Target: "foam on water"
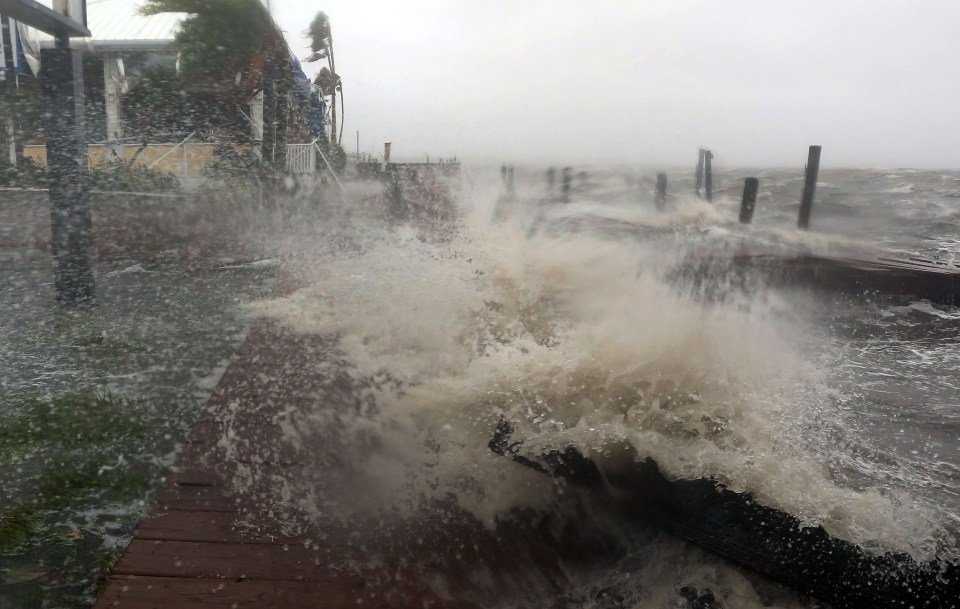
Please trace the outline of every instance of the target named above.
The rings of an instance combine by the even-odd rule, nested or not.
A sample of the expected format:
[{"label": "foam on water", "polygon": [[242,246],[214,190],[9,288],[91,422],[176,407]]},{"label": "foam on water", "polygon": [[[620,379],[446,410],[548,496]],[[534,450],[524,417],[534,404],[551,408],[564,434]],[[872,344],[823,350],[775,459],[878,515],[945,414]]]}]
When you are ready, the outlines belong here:
[{"label": "foam on water", "polygon": [[[377,405],[376,415],[336,421],[346,436],[377,438],[349,456],[358,466],[357,478],[338,492],[354,494],[341,502],[355,508],[416,510],[429,500],[448,496],[489,524],[511,507],[543,505],[554,491],[544,477],[508,463],[487,451],[487,443],[500,416],[519,423],[518,437],[530,453],[573,445],[599,460],[619,458],[610,448],[626,439],[640,455],[654,457],[669,477],[715,477],[733,489],[752,492],[765,504],[785,510],[840,537],[872,547],[905,550],[925,559],[937,550],[938,528],[934,514],[913,498],[885,488],[846,488],[827,465],[844,432],[837,391],[823,384],[825,372],[804,346],[807,312],[773,293],[706,304],[683,294],[661,276],[683,253],[589,234],[531,234],[514,222],[491,223],[495,197],[474,191],[465,220],[453,231],[425,236],[412,227],[388,230],[378,223],[352,224],[352,238],[364,246],[338,253],[328,248],[314,260],[299,256],[296,269],[309,285],[287,297],[257,303],[256,310],[305,333],[335,334],[356,379],[382,379],[363,386]],[[292,443],[330,434],[331,419],[320,406],[289,430]],[[301,508],[331,510],[339,502],[287,489],[285,494]],[[682,211],[676,218],[702,223],[703,213]]]}]

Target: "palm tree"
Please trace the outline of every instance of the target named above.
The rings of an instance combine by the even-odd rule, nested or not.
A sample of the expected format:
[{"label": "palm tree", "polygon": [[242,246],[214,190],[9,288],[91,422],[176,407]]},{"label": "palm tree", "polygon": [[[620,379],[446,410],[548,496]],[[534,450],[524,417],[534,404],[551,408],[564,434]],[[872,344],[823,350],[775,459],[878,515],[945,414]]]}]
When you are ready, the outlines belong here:
[{"label": "palm tree", "polygon": [[[306,33],[311,39],[311,49],[312,53],[305,61],[312,62],[327,58],[328,66],[321,69],[314,82],[323,97],[330,96],[331,136],[331,142],[339,145],[342,139],[342,125],[343,101],[342,82],[336,71],[331,29],[329,19],[323,11],[317,13]],[[341,110],[341,123],[340,132],[337,131],[337,102],[336,97],[338,90],[340,94]]]},{"label": "palm tree", "polygon": [[256,0],[146,0],[139,12],[147,15],[165,12],[184,12],[189,14],[175,36],[183,55],[182,72],[185,81],[193,85],[207,88],[230,89],[234,87],[238,76],[249,75],[257,55],[283,42],[282,35],[277,31],[262,4]]},{"label": "palm tree", "polygon": [[[181,73],[187,92],[207,101],[214,100],[215,116],[209,123],[230,124],[243,115],[240,111],[255,90],[264,89],[264,114],[268,124],[264,130],[263,150],[280,165],[283,161],[286,121],[285,100],[292,81],[288,49],[282,33],[278,30],[267,10],[259,0],[146,0],[140,11],[144,14],[167,12],[184,12],[190,15],[181,25],[175,37],[182,53]],[[245,123],[239,122],[236,135],[246,135]]]}]

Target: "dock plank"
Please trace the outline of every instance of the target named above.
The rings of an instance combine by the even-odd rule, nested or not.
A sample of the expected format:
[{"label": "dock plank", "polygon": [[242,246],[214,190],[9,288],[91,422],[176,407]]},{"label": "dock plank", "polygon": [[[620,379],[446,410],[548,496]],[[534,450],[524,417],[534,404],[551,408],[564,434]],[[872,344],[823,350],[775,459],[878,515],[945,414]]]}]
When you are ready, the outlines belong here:
[{"label": "dock plank", "polygon": [[344,439],[334,431],[304,447],[283,437],[298,416],[309,416],[324,408],[331,414],[365,412],[369,407],[344,370],[331,337],[302,336],[261,319],[253,328],[223,377],[156,498],[156,505],[135,530],[134,538],[115,567],[94,609],[118,607],[180,609],[190,607],[284,609],[370,606],[400,609],[430,607],[484,607],[510,593],[538,598],[556,588],[565,576],[543,533],[522,526],[493,531],[451,502],[425,506],[415,517],[388,522],[355,514],[321,519],[277,509],[278,489],[310,484],[324,487],[327,481],[350,477],[350,465],[339,456]]},{"label": "dock plank", "polygon": [[180,510],[236,512],[238,507],[238,499],[228,492],[221,486],[195,486],[171,484],[160,489],[155,497],[155,504],[166,509]]},{"label": "dock plank", "polygon": [[183,510],[175,509],[158,509],[150,513],[140,524],[135,533],[135,538],[140,539],[160,541],[195,541],[219,543],[273,544],[278,543],[295,544],[300,543],[308,537],[286,535],[281,525],[275,522],[257,522],[256,528],[245,526],[236,512]]},{"label": "dock plank", "polygon": [[172,578],[141,576],[121,576],[111,579],[96,607],[123,609],[169,609],[181,607],[202,607],[206,609],[262,609],[272,607],[282,608],[343,609],[367,606],[388,609],[471,609],[479,606],[469,602],[429,595],[418,584],[410,582],[399,583],[388,589],[349,582],[329,581],[308,581],[304,582],[191,578]]},{"label": "dock plank", "polygon": [[[114,571],[114,575],[137,575],[148,574],[152,576],[167,577],[269,580],[278,581],[326,581],[335,579],[343,583],[352,579],[330,565],[326,548],[311,544],[289,545],[234,543],[220,543],[168,541],[164,542],[135,539],[127,548],[125,561]],[[354,583],[363,581],[354,577]]]}]

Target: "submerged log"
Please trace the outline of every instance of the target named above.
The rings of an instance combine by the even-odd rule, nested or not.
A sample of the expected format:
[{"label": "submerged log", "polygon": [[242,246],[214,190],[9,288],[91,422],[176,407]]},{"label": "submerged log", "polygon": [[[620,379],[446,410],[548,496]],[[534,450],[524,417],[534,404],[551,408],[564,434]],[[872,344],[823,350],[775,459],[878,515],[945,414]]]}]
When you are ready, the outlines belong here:
[{"label": "submerged log", "polygon": [[628,459],[618,467],[602,467],[572,447],[549,452],[534,459],[520,455],[520,442],[510,443],[513,425],[502,419],[489,445],[492,451],[537,470],[614,498],[623,515],[655,526],[681,539],[840,609],[923,608],[960,609],[960,567],[937,560],[921,563],[904,553],[870,554],[855,544],[831,536],[820,526],[807,526],[794,516],[760,504],[748,493],[735,493],[713,479],[679,480],[673,481],[666,478],[652,459]]}]

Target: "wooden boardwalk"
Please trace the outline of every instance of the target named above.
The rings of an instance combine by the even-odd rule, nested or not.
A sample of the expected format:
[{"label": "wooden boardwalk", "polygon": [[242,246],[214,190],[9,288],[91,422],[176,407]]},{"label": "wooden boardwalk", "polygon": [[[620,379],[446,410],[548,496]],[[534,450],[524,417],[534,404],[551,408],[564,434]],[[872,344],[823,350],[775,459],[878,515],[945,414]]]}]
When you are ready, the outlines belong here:
[{"label": "wooden boardwalk", "polygon": [[[332,340],[294,335],[265,320],[255,325],[223,378],[177,460],[175,470],[157,496],[155,507],[140,525],[97,602],[96,609],[121,608],[137,609],[195,607],[242,609],[345,607],[484,607],[506,597],[544,602],[560,588],[564,578],[549,525],[505,524],[492,531],[451,504],[422,509],[416,518],[370,521],[358,517],[347,523],[332,519],[291,523],[271,510],[272,483],[282,479],[296,487],[297,477],[310,470],[312,484],[326,476],[349,475],[349,464],[337,460],[339,439],[332,436],[320,446],[296,446],[284,439],[283,424],[291,422],[290,414],[306,408],[352,409],[362,404],[337,358]],[[253,482],[240,492],[232,484],[240,478]]]}]

